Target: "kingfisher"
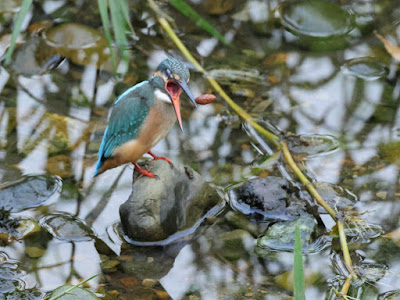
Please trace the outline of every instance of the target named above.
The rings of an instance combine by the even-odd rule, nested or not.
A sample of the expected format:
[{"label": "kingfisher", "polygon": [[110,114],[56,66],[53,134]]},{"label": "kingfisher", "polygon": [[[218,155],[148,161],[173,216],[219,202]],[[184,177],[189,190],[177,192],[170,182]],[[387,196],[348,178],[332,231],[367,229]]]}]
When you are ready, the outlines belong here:
[{"label": "kingfisher", "polygon": [[138,165],[137,161],[146,153],[150,154],[154,160],[162,159],[172,164],[168,158],[154,155],[151,150],[160,140],[164,138],[177,120],[183,133],[180,109],[180,95],[183,90],[196,107],[196,103],[187,84],[190,76],[188,69],[180,60],[170,57],[160,63],[151,79],[137,84],[123,93],[114,103],[107,127],[104,133],[98,155],[98,160],[94,177],[110,169],[126,163],[132,163],[137,171],[146,176],[154,178],[154,174]]}]

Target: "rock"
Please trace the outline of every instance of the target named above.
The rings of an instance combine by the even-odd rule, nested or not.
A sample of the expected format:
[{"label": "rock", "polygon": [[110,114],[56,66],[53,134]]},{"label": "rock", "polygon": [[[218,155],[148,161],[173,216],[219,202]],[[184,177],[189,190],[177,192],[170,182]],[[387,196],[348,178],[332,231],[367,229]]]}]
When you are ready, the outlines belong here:
[{"label": "rock", "polygon": [[161,241],[180,231],[188,229],[199,225],[206,215],[211,215],[217,213],[223,204],[223,201],[215,189],[205,182],[199,174],[189,167],[175,163],[172,168],[166,161],[157,160],[146,163],[145,168],[157,175],[156,179],[143,176],[135,171],[133,177],[132,193],[129,198],[120,208],[120,212],[121,222],[123,230],[128,237],[134,241]]},{"label": "rock", "polygon": [[305,201],[295,198],[290,191],[290,185],[287,180],[279,177],[268,176],[263,178],[252,179],[236,190],[231,190],[230,194],[231,206],[236,210],[257,220],[263,221],[270,220],[292,220],[296,218],[300,215],[308,215],[305,211]]}]

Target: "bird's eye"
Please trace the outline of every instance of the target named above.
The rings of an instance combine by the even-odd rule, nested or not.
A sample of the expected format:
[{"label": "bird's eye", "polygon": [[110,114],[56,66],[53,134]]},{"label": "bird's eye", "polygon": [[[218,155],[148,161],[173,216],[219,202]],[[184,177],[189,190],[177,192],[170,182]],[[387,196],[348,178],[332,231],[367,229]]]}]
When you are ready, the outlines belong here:
[{"label": "bird's eye", "polygon": [[166,75],[170,78],[172,75],[170,69],[166,69]]}]

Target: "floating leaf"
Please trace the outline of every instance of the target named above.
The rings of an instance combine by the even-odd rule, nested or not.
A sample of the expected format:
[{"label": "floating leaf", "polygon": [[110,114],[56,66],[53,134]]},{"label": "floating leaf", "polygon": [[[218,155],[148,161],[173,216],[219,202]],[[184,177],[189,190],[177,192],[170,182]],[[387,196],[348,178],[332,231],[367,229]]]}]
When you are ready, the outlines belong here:
[{"label": "floating leaf", "polygon": [[0,207],[1,207],[12,212],[18,212],[30,208],[37,207],[49,202],[48,200],[61,189],[61,180],[57,177],[40,175],[36,176],[25,176],[17,181],[4,184],[0,190]]},{"label": "floating leaf", "polygon": [[310,0],[308,1],[301,1],[294,2],[290,1],[284,2],[279,6],[279,10],[283,25],[289,30],[295,34],[318,38],[328,38],[328,37],[344,35],[351,31],[354,26],[354,16],[348,11],[334,3],[326,1],[316,0]]},{"label": "floating leaf", "polygon": [[379,61],[375,58],[371,57],[361,57],[358,58],[347,60],[341,69],[346,74],[352,75],[359,78],[366,80],[375,80],[381,78],[387,74],[387,69],[384,64]]},{"label": "floating leaf", "polygon": [[40,75],[45,73],[52,69],[60,63],[64,59],[56,51],[55,49],[46,44],[42,38],[35,35],[22,45],[15,50],[15,54],[13,60],[10,65],[11,70],[13,70],[15,74],[23,75],[27,77],[35,75]]},{"label": "floating leaf", "polygon": [[219,33],[214,27],[203,18],[193,9],[183,0],[171,0],[170,3],[182,14],[187,17],[195,23],[195,24],[203,29],[213,36],[226,45],[233,48],[232,44],[227,41],[224,36]]},{"label": "floating leaf", "polygon": [[102,36],[97,30],[86,25],[75,23],[67,23],[51,28],[45,32],[44,37],[47,44],[55,48],[59,54],[67,58],[76,64],[87,65],[94,65],[98,68],[111,69],[111,64],[109,51],[106,40]]},{"label": "floating leaf", "polygon": [[81,220],[75,216],[64,212],[65,213],[55,213],[44,217],[40,220],[40,224],[51,234],[58,239],[65,241],[73,241],[77,242],[82,241],[88,241],[92,239],[94,234],[92,230]]},{"label": "floating leaf", "polygon": [[387,51],[392,57],[398,61],[400,61],[400,48],[395,45],[389,41],[384,37],[381,35],[377,33],[376,34],[376,35],[380,41],[384,44],[384,46]]},{"label": "floating leaf", "polygon": [[330,153],[335,150],[339,148],[339,141],[335,137],[328,135],[311,134],[305,135],[289,135],[289,133],[286,137],[287,144],[292,153],[297,154],[304,154],[309,157],[325,155]]}]

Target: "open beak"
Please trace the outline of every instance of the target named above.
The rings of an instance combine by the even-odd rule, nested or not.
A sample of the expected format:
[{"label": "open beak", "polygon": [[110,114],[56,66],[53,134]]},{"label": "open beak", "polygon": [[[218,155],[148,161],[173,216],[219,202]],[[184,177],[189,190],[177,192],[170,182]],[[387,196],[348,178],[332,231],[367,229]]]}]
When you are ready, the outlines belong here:
[{"label": "open beak", "polygon": [[176,114],[181,131],[183,132],[182,122],[181,118],[180,109],[179,95],[180,96],[181,91],[178,87],[178,91],[175,87],[177,85],[186,93],[195,106],[197,106],[195,101],[185,81],[183,80],[175,81],[177,80],[168,80],[166,84],[166,89],[168,92],[171,98],[174,110]]},{"label": "open beak", "polygon": [[184,80],[181,80],[177,81],[177,82],[182,89],[187,95],[190,99],[194,105],[196,108],[197,106],[197,105],[193,96],[192,95],[190,90],[187,84]]}]

